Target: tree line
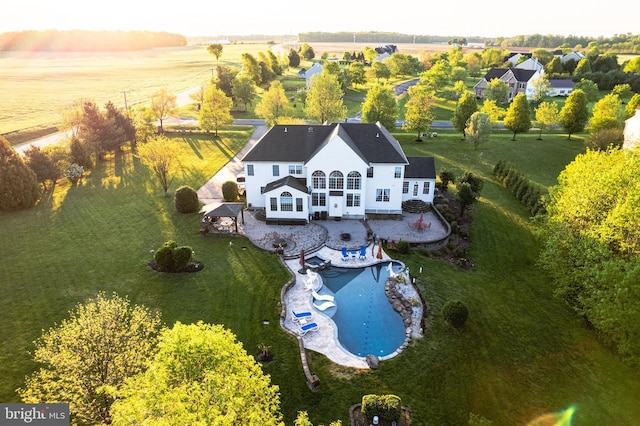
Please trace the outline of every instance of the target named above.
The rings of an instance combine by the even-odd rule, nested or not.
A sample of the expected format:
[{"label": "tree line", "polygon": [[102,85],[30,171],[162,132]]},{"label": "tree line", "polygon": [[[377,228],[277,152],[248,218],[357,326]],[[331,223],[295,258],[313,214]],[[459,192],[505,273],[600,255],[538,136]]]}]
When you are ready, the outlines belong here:
[{"label": "tree line", "polygon": [[185,46],[187,42],[185,36],[164,32],[134,31],[99,31],[77,30],[66,31],[50,30],[43,31],[29,30],[31,31],[11,32],[0,34],[0,51],[19,51],[23,50],[38,51],[120,51],[141,50],[160,47],[170,47]]},{"label": "tree line", "polygon": [[551,35],[534,34],[530,35],[518,35],[511,37],[498,37],[487,43],[487,46],[518,47],[545,48],[566,48],[581,49],[590,46],[596,46],[605,51],[609,51],[617,53],[640,53],[640,35],[624,34],[615,35],[611,37],[596,37],[578,36],[570,35],[566,36],[560,35]]}]

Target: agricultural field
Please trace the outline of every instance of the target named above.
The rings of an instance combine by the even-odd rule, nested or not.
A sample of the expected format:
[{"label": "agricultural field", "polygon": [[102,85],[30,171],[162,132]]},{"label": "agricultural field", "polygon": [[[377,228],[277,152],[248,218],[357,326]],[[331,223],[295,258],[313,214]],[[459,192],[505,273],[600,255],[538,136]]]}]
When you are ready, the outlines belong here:
[{"label": "agricultural field", "polygon": [[177,92],[208,83],[217,64],[240,66],[241,53],[256,53],[269,49],[267,44],[226,45],[219,61],[207,52],[205,46],[192,46],[129,52],[90,53],[70,52],[0,52],[0,89],[4,95],[0,110],[0,133],[8,137],[12,133],[40,127],[55,127],[61,124],[63,111],[74,102],[83,99],[91,99],[101,106],[110,101],[120,107],[125,107],[125,95],[128,107],[148,101],[152,93],[165,86],[172,92]]}]

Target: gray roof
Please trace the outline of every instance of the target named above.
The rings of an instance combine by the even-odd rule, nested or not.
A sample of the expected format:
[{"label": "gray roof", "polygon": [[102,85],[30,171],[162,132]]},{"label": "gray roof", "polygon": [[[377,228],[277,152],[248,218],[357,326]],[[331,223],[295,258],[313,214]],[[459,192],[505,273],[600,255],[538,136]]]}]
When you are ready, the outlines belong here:
[{"label": "gray roof", "polygon": [[525,82],[529,81],[536,72],[535,70],[522,69],[518,68],[512,68],[511,70],[513,73],[517,81],[521,82]]},{"label": "gray roof", "polygon": [[216,217],[229,217],[233,218],[237,217],[244,207],[244,203],[234,203],[214,203],[204,206],[201,210],[205,216]]},{"label": "gray roof", "polygon": [[496,78],[500,78],[509,70],[506,68],[492,68],[485,74],[484,78],[486,81],[490,81]]},{"label": "gray roof", "polygon": [[399,163],[406,164],[407,160],[397,140],[379,123],[332,123],[323,125],[277,125],[271,128],[241,160],[245,162],[259,161],[278,162],[297,162],[306,163],[317,153],[326,146],[331,138],[337,135],[367,164],[376,163]]},{"label": "gray roof", "polygon": [[309,189],[307,188],[305,179],[300,179],[289,175],[269,183],[264,187],[263,194],[271,191],[277,189],[287,186],[305,193],[309,193]]},{"label": "gray roof", "polygon": [[551,87],[556,88],[573,88],[574,86],[574,82],[570,79],[550,79],[549,82]]},{"label": "gray roof", "polygon": [[435,179],[436,177],[435,162],[433,157],[408,157],[409,163],[405,168],[404,178]]}]

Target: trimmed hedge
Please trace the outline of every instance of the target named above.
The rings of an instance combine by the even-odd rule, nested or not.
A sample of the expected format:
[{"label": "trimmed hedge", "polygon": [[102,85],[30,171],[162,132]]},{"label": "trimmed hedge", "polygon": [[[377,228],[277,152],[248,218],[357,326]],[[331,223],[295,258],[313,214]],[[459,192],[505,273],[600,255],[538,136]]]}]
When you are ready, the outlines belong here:
[{"label": "trimmed hedge", "polygon": [[163,244],[160,248],[155,251],[154,255],[154,259],[158,270],[164,272],[181,272],[186,271],[188,266],[191,264],[193,252],[191,246],[177,246],[176,241],[170,240]]},{"label": "trimmed hedge", "polygon": [[449,301],[444,304],[442,311],[443,319],[454,328],[461,328],[464,324],[468,318],[469,313],[468,309],[464,303],[458,300],[454,301]]},{"label": "trimmed hedge", "polygon": [[381,419],[390,421],[397,420],[400,418],[402,410],[401,402],[401,398],[393,394],[381,395],[370,394],[368,395],[364,395],[362,399],[362,406],[361,410],[363,415],[370,419],[378,415]]},{"label": "trimmed hedge", "polygon": [[546,214],[546,207],[548,195],[547,190],[543,187],[531,181],[518,171],[511,165],[504,160],[501,160],[494,166],[493,173],[500,182],[524,205],[525,205],[534,216]]},{"label": "trimmed hedge", "polygon": [[194,189],[188,186],[180,186],[176,191],[174,199],[176,210],[181,213],[194,213],[199,210],[200,204],[197,193]]}]

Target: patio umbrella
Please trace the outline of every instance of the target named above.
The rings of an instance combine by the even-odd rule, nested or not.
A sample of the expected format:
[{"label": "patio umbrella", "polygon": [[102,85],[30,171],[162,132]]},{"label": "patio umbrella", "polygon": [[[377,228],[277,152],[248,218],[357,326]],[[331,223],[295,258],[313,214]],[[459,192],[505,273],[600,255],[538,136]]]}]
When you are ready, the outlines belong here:
[{"label": "patio umbrella", "polygon": [[379,259],[382,259],[383,255],[382,257],[382,241],[379,242],[379,247],[378,252],[376,257]]},{"label": "patio umbrella", "polygon": [[299,261],[301,268],[298,272],[301,274],[306,274],[306,270],[305,265],[306,264],[305,259],[305,255],[303,247],[300,251],[300,257]]}]

